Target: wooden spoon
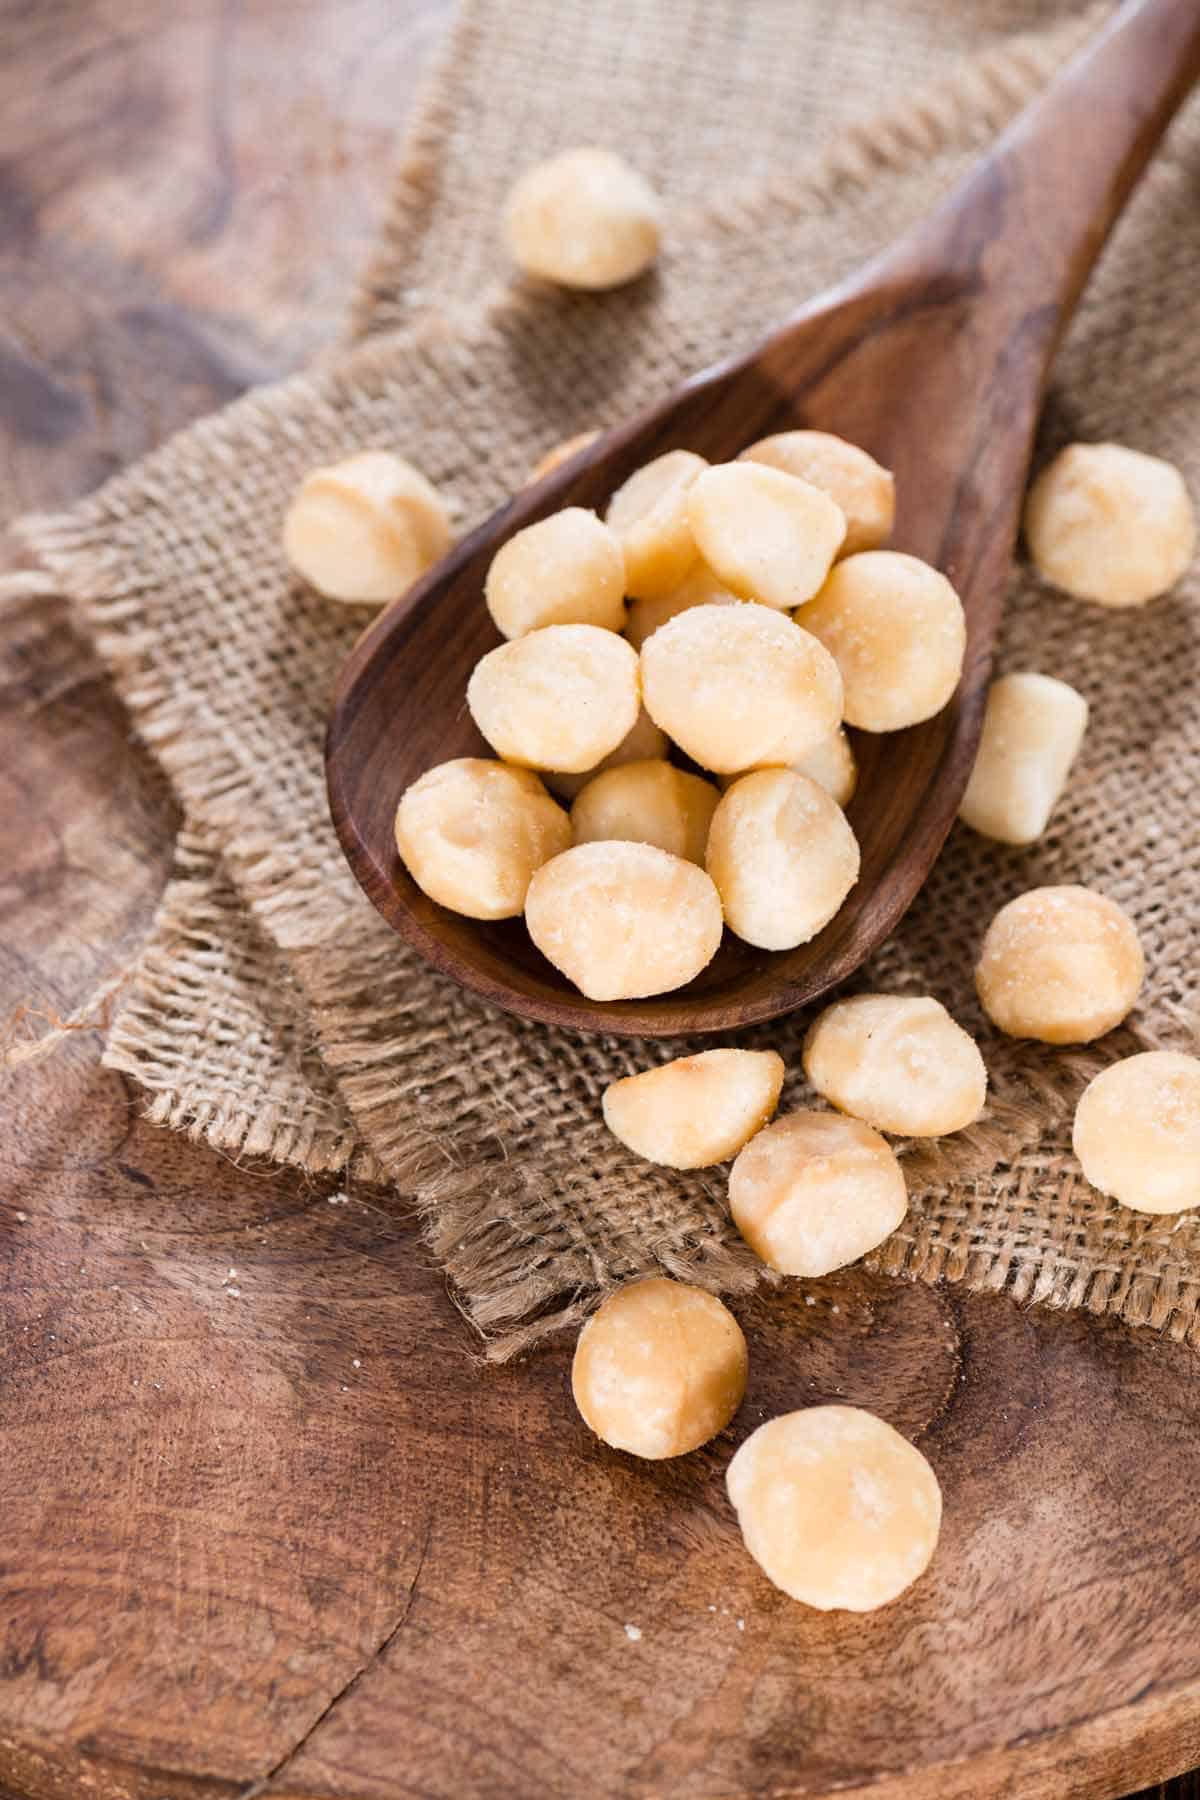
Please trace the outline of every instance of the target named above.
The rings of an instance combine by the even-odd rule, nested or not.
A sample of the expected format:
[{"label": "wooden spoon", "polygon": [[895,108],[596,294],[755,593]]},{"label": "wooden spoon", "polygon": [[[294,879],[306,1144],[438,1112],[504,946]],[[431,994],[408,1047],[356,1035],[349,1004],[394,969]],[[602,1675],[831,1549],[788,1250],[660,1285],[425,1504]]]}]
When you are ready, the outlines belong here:
[{"label": "wooden spoon", "polygon": [[[852,279],[806,306],[757,348],[698,375],[669,398],[600,440],[493,515],[365,633],[341,674],[329,726],[326,759],[332,817],[355,876],[388,922],[442,971],[501,1006],[540,1020],[619,1034],[658,1035],[731,1029],[791,1011],[844,981],[896,925],[925,879],[955,818],[973,759],[1037,418],[1052,358],[1093,263],[1136,180],[1200,70],[1200,0],[1129,0],[1094,42],[1004,134],[978,167],[924,223]],[[933,720],[895,735],[857,738],[862,778],[848,814],[862,848],[861,878],[836,918],[815,940],[789,953],[761,953],[727,934],[716,959],[688,988],[646,1000],[594,1004],[581,995],[533,948],[520,919],[484,925],[445,911],[420,893],[398,860],[392,833],[401,792],[437,761],[488,753],[465,710],[464,691],[474,663],[499,640],[481,598],[485,573],[498,547],[517,530],[566,504],[598,508],[636,466],[669,449],[685,446],[721,462],[764,434],[798,426],[825,428],[861,445],[896,473],[899,508],[894,544],[942,568],[962,596],[969,628],[965,667],[957,698]]]}]

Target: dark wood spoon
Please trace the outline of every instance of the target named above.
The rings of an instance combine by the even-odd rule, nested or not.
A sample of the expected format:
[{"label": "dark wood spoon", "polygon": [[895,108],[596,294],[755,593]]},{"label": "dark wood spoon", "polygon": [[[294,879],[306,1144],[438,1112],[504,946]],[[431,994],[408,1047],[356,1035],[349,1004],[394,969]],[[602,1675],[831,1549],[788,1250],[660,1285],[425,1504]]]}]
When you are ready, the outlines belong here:
[{"label": "dark wood spoon", "polygon": [[[931,217],[851,280],[807,305],[757,348],[698,375],[668,399],[603,438],[488,519],[364,634],[339,679],[325,753],[332,818],[355,876],[388,922],[442,971],[499,1005],[542,1021],[622,1034],[662,1035],[730,1029],[785,1013],[822,995],[852,973],[896,925],[925,879],[954,820],[972,764],[1036,423],[1051,361],[1089,272],[1134,183],[1200,70],[1200,0],[1131,0]],[[862,848],[861,878],[835,920],[809,944],[786,954],[758,952],[727,934],[715,961],[686,988],[653,999],[596,1004],[582,997],[531,945],[520,919],[484,925],[444,911],[417,890],[396,856],[392,821],[401,792],[432,764],[455,756],[488,754],[464,707],[465,684],[476,661],[499,640],[482,600],[483,577],[498,546],[521,527],[567,504],[598,508],[635,467],[667,449],[686,446],[720,462],[764,434],[798,426],[822,427],[860,444],[896,473],[899,508],[894,544],[942,568],[962,596],[969,628],[965,668],[956,699],[933,720],[899,734],[857,740],[862,779],[848,813]]]}]

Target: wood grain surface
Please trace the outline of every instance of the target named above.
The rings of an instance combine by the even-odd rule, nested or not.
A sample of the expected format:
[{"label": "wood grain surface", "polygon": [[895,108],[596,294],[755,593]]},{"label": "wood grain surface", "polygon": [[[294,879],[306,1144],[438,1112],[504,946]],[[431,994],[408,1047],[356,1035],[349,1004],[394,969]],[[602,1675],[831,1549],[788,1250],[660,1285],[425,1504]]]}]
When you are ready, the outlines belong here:
[{"label": "wood grain surface", "polygon": [[[97,1034],[0,1089],[0,1793],[8,1800],[377,1800],[416,1796],[776,1796],[870,1787],[882,1797],[1118,1795],[1200,1761],[1200,1548],[1196,1354],[1105,1320],[1020,1310],[1006,1300],[849,1275],[738,1306],[753,1355],[747,1404],[722,1441],[677,1465],[639,1466],[591,1441],[568,1403],[568,1348],[487,1372],[398,1199],[230,1162],[141,1123],[136,1092],[99,1068]],[[446,16],[442,0],[182,0],[172,8],[119,0],[0,3],[0,482],[7,509],[63,501],[246,382],[288,367],[331,332],[379,206],[416,71]],[[0,641],[0,1019],[30,996],[65,1013],[138,942],[169,867],[173,803],[58,605],[39,600],[5,614]],[[729,1448],[767,1412],[831,1397],[870,1404],[922,1444],[946,1485],[946,1530],[935,1568],[901,1605],[861,1620],[806,1614],[769,1587],[742,1553],[721,1488]],[[1157,1791],[1167,1800],[1197,1800],[1191,1777]]]}]

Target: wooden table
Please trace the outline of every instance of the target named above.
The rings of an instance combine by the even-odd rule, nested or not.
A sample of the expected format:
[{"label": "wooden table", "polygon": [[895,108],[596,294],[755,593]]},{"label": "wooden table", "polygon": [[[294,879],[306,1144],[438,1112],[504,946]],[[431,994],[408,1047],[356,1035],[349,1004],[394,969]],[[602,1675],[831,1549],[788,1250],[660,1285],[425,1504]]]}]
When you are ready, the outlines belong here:
[{"label": "wooden table", "polygon": [[[638,1467],[590,1442],[567,1401],[565,1345],[521,1367],[484,1372],[400,1201],[377,1195],[338,1205],[332,1184],[230,1162],[142,1123],[137,1092],[98,1067],[99,1037],[90,1033],[0,1090],[0,1789],[39,1800],[212,1797],[772,1796],[871,1787],[880,1796],[1112,1796],[1200,1760],[1200,1362],[1193,1353],[1111,1323],[854,1274],[740,1308],[754,1359],[744,1423],[802,1401],[841,1396],[875,1406],[927,1447],[947,1487],[947,1524],[935,1573],[903,1604],[866,1621],[806,1614],[770,1589],[739,1550],[721,1487],[727,1444],[673,1466]],[[7,512],[69,500],[203,410],[297,363],[332,332],[378,215],[415,79],[446,19],[446,0],[0,0],[0,489]],[[175,807],[59,605],[41,600],[7,616],[0,669],[0,1019],[28,996],[67,1012],[139,943],[169,867]],[[1188,1777],[1160,1791],[1179,1800],[1200,1790]]]}]

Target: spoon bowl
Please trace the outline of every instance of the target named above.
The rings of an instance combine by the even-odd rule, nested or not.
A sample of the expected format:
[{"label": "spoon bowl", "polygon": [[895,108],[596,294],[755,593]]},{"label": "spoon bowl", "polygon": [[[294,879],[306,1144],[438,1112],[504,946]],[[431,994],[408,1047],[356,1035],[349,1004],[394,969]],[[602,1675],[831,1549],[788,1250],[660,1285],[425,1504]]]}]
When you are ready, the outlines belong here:
[{"label": "spoon bowl", "polygon": [[[1053,354],[1098,251],[1165,127],[1200,71],[1200,11],[1193,0],[1132,0],[928,220],[840,288],[811,302],[756,348],[700,375],[637,418],[607,434],[489,518],[366,631],[341,674],[328,727],[326,765],[332,817],[355,877],[386,920],[436,966],[486,999],[540,1021],[620,1034],[660,1036],[728,1030],[790,1012],[835,988],[887,937],[916,895],[953,824],[976,752],[994,645],[1040,407]],[[455,757],[491,754],[466,711],[465,686],[476,661],[500,641],[482,598],[486,570],[500,545],[523,527],[568,504],[603,510],[611,493],[643,462],[677,447],[725,462],[762,435],[800,427],[828,430],[859,445],[895,473],[898,508],[892,545],[936,565],[957,588],[967,617],[964,675],[953,701],[931,721],[888,736],[853,734],[861,778],[847,813],[863,853],[860,878],[837,916],[814,940],[790,952],[760,952],[727,932],[713,962],[685,988],[646,1000],[588,1001],[533,946],[520,919],[485,924],[451,913],[422,895],[398,858],[392,828],[402,791],[433,764]]]}]

